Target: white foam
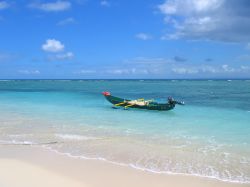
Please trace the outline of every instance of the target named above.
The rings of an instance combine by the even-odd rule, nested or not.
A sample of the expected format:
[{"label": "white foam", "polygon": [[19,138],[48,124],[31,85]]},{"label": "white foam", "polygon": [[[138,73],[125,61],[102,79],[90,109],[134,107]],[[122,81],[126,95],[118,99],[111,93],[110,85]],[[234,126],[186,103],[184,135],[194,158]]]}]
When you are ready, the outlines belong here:
[{"label": "white foam", "polygon": [[9,134],[11,135],[7,135],[11,138],[24,138],[28,136],[33,136],[33,134]]},{"label": "white foam", "polygon": [[82,140],[94,140],[99,139],[99,138],[88,136],[79,135],[75,134],[55,134],[56,137],[61,139],[68,140],[79,140],[77,141]]},{"label": "white foam", "polygon": [[0,140],[0,144],[6,144],[21,145],[33,145],[36,143],[29,141],[23,141],[9,140]]},{"label": "white foam", "polygon": [[176,172],[168,171],[160,171],[153,169],[142,167],[131,163],[127,164],[119,162],[112,161],[102,157],[94,157],[78,156],[72,155],[72,154],[67,152],[65,153],[59,151],[52,148],[48,146],[44,145],[43,147],[49,150],[58,154],[66,156],[77,159],[95,160],[99,160],[107,162],[113,164],[121,166],[130,167],[135,169],[140,170],[144,172],[148,172],[158,174],[180,175],[185,176],[195,176],[204,178],[208,178],[226,182],[235,183],[246,184],[250,184],[250,181],[246,179],[242,178],[232,179],[231,177],[229,178],[225,178],[218,175],[218,172],[216,172],[212,169],[215,172],[211,175],[201,174],[195,172],[187,173]]}]

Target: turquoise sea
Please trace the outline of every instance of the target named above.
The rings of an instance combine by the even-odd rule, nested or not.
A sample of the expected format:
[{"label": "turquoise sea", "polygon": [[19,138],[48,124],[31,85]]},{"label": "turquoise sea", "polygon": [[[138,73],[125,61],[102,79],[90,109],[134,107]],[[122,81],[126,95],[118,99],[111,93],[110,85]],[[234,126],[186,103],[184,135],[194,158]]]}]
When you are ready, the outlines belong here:
[{"label": "turquoise sea", "polygon": [[[85,159],[100,159],[116,164],[127,165],[137,169],[158,173],[163,173],[193,175],[214,178],[225,181],[241,183],[250,183],[250,80],[0,80],[0,144],[7,146],[13,144],[21,145],[25,144],[39,146],[68,156]],[[166,102],[167,97],[171,96],[178,100],[185,101],[186,106],[177,106],[173,111],[153,111],[133,109],[126,110],[120,109],[113,109],[101,94],[102,91],[110,91],[113,95],[133,99],[142,98],[149,99],[153,98],[160,102]]]}]

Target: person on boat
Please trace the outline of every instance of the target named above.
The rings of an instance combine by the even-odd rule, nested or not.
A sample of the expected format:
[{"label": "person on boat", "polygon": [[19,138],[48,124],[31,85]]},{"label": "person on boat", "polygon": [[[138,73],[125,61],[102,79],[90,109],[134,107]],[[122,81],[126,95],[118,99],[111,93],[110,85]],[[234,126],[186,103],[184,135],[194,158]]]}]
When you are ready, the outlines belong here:
[{"label": "person on boat", "polygon": [[168,97],[168,103],[171,105],[175,104],[174,99],[172,97]]}]

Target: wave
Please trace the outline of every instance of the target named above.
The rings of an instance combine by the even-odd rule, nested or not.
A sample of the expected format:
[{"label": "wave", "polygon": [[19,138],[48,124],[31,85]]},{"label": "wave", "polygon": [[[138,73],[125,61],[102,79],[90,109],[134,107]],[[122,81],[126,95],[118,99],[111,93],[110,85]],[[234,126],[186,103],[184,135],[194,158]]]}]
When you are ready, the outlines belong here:
[{"label": "wave", "polygon": [[74,134],[55,134],[55,137],[66,140],[79,140],[77,141],[82,140],[93,140],[100,139],[96,137],[86,136]]},{"label": "wave", "polygon": [[67,152],[61,152],[46,145],[42,147],[57,154],[63,155],[72,158],[77,159],[92,160],[96,160],[105,161],[105,162],[121,166],[129,167],[135,169],[145,172],[148,172],[158,174],[178,175],[187,176],[195,176],[205,178],[214,179],[220,181],[233,183],[246,184],[250,184],[250,179],[245,179],[244,176],[240,176],[243,178],[239,178],[235,179],[231,176],[231,178],[224,178],[220,177],[216,171],[213,172],[214,175],[207,175],[202,172],[202,174],[193,172],[187,173],[178,172],[166,171],[158,171],[158,170],[140,166],[136,165],[138,164],[130,163],[125,163],[113,161],[107,159],[102,157],[87,157],[83,155],[80,156],[76,155],[72,155],[71,153]]},{"label": "wave", "polygon": [[60,142],[54,141],[43,142],[37,143],[39,142],[25,141],[9,140],[0,140],[0,145],[43,145],[56,144]]},{"label": "wave", "polygon": [[9,140],[0,140],[0,145],[33,145],[36,143],[29,141],[23,141]]},{"label": "wave", "polygon": [[[50,141],[41,143],[41,142],[25,140],[26,141],[8,140],[0,140],[0,145],[12,145],[29,146],[27,145],[34,146],[40,146],[61,155],[64,155],[73,158],[78,159],[99,160],[118,165],[123,166],[130,167],[139,170],[159,174],[165,174],[182,175],[193,176],[204,177],[232,183],[243,183],[250,184],[250,177],[242,175],[237,175],[239,174],[234,175],[228,171],[228,175],[224,175],[219,172],[216,168],[210,167],[209,166],[201,168],[197,170],[191,166],[187,171],[182,172],[182,169],[177,171],[174,170],[170,167],[160,169],[149,164],[144,163],[140,165],[136,160],[127,162],[121,161],[114,161],[113,159],[105,158],[105,156],[87,156],[83,153],[75,155],[70,151],[64,151],[66,150],[61,151],[57,149],[57,143],[61,143],[67,142],[67,140],[81,141],[84,140],[95,140],[101,138],[89,136],[84,136],[76,134],[54,134],[55,138],[63,139],[62,142],[58,141]],[[242,159],[241,162],[245,164],[249,163],[247,159]],[[55,148],[54,146],[55,143]],[[224,153],[227,154],[229,153]]]}]

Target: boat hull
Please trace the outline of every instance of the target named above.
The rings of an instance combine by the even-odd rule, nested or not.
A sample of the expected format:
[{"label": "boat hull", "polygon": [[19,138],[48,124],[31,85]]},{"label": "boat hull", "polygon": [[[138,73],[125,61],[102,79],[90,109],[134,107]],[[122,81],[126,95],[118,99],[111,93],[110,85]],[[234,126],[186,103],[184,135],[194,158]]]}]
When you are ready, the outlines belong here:
[{"label": "boat hull", "polygon": [[[175,104],[164,103],[160,103],[152,102],[147,105],[133,105],[128,107],[130,108],[134,108],[150,110],[164,110],[162,111],[172,110],[175,106]],[[110,95],[104,95],[107,100],[114,105],[119,105],[121,107],[127,107],[130,100],[117,97]]]}]

